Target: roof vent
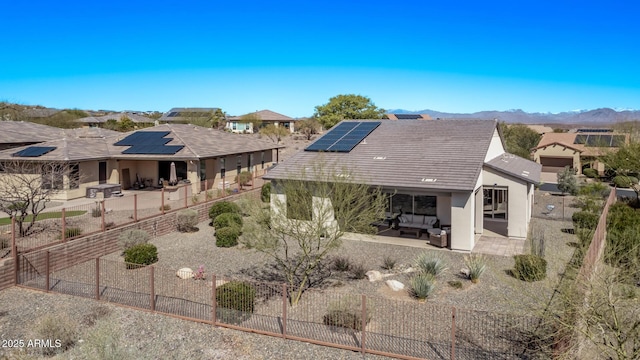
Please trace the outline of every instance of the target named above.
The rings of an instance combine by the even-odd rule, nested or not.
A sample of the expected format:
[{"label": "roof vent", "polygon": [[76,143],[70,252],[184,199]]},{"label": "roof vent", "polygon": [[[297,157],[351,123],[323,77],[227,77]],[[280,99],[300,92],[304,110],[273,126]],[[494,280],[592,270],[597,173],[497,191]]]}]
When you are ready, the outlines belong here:
[{"label": "roof vent", "polygon": [[386,156],[376,156],[372,158],[375,160],[385,160],[386,158]]},{"label": "roof vent", "polygon": [[422,182],[430,183],[435,182],[438,180],[435,178],[422,178],[421,181]]},{"label": "roof vent", "polygon": [[528,172],[530,171],[523,170],[522,172],[522,176],[524,176],[528,177],[530,173]]}]

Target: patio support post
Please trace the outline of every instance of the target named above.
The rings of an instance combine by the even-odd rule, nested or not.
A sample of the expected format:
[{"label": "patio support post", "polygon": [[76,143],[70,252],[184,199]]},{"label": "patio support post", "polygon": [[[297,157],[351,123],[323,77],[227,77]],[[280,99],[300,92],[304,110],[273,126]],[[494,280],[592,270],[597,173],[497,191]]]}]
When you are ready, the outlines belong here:
[{"label": "patio support post", "polygon": [[225,183],[225,179],[226,178],[222,177],[222,197],[225,197],[226,195]]},{"label": "patio support post", "polygon": [[66,242],[66,213],[65,208],[62,208],[61,213],[62,237],[62,241],[65,242]]},{"label": "patio support post", "polygon": [[105,224],[105,202],[103,199],[101,202],[101,226],[102,232],[105,232],[106,229]]},{"label": "patio support post", "polygon": [[137,194],[134,194],[133,198],[134,206],[134,212],[133,214],[134,218],[134,222],[138,222],[137,205]]},{"label": "patio support post", "polygon": [[161,212],[164,216],[165,212],[165,190],[163,186],[161,193]]},{"label": "patio support post", "polygon": [[45,279],[46,292],[49,292],[50,286],[50,252],[47,250],[45,253],[45,261],[46,281]]},{"label": "patio support post", "polygon": [[456,308],[452,306],[452,313],[451,342],[451,360],[455,360],[455,347],[456,337],[455,333],[456,327],[455,321],[456,317]]},{"label": "patio support post", "polygon": [[206,178],[204,181],[205,198],[205,200],[207,200],[206,197],[206,193],[208,190],[208,182]]},{"label": "patio support post", "polygon": [[101,260],[97,257],[96,259],[95,257],[95,273],[96,271],[95,278],[96,285],[95,288],[95,298],[96,300],[100,300],[100,280],[99,271],[100,273],[99,260]]},{"label": "patio support post", "polygon": [[14,263],[14,285],[18,284],[19,277],[18,272],[19,274],[19,267],[17,249],[16,241],[15,224],[15,218],[13,215],[11,218],[11,246],[12,256]]},{"label": "patio support post", "polygon": [[187,208],[188,208],[188,184],[185,184],[184,187],[184,207]]},{"label": "patio support post", "polygon": [[212,323],[215,327],[217,320],[217,312],[216,291],[216,274],[212,275],[212,304],[211,313]]},{"label": "patio support post", "polygon": [[150,284],[150,309],[151,311],[155,311],[155,297],[154,278],[154,266],[150,266],[149,268],[150,270],[150,274],[149,278]]},{"label": "patio support post", "polygon": [[282,337],[286,339],[287,335],[286,327],[287,323],[287,286],[284,282],[282,285]]},{"label": "patio support post", "polygon": [[366,306],[366,295],[362,294],[361,299],[362,306],[361,331],[361,350],[362,354],[364,354],[366,350],[365,349],[365,337],[367,321],[366,320],[367,313]]}]

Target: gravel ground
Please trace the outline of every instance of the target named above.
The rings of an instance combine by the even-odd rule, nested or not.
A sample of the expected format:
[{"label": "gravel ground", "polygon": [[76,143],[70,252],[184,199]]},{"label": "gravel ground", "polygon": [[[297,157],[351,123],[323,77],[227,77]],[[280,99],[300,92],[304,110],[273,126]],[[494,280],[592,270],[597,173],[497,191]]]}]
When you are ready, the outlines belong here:
[{"label": "gravel ground", "polygon": [[[33,323],[46,314],[70,314],[80,324],[100,307],[111,308],[110,315],[97,322],[105,324],[93,331],[91,327],[82,324],[75,348],[63,354],[61,358],[85,358],[95,340],[89,341],[81,338],[93,333],[101,334],[115,327],[121,336],[119,351],[125,351],[127,357],[146,358],[208,358],[212,359],[233,357],[247,359],[286,358],[334,358],[339,359],[362,358],[360,354],[297,342],[225,329],[212,330],[211,326],[114,306],[106,303],[63,295],[51,295],[20,289],[8,289],[0,293],[0,303],[4,304],[0,318],[0,339],[33,339]],[[439,249],[427,250],[443,258],[449,268],[438,281],[435,292],[426,303],[445,307],[454,306],[463,314],[465,309],[505,313],[531,313],[543,308],[564,270],[564,266],[573,253],[574,248],[570,244],[575,241],[575,236],[561,230],[572,227],[570,222],[544,218],[532,219],[533,228],[544,229],[548,264],[548,279],[534,283],[526,283],[515,279],[508,273],[513,267],[513,258],[486,255],[488,269],[477,284],[472,284],[458,274],[464,266],[464,254]],[[170,234],[151,240],[159,249],[159,267],[169,274],[182,267],[197,269],[199,265],[205,265],[206,273],[264,280],[274,279],[258,271],[270,263],[269,258],[255,250],[238,247],[229,249],[216,247],[212,228],[206,222],[199,224],[199,232]],[[376,270],[391,274],[389,278],[409,284],[410,275],[380,269],[385,256],[396,259],[399,271],[408,268],[422,249],[350,240],[345,240],[339,254],[349,258],[352,264],[361,264],[368,270]],[[326,294],[363,294],[388,308],[377,309],[384,312],[398,305],[402,308],[414,308],[411,304],[400,305],[404,301],[417,304],[406,291],[392,292],[381,282],[370,282],[366,280],[351,280],[346,274],[334,272],[325,286]],[[299,309],[314,307],[303,300],[317,297],[309,293],[305,295]],[[123,261],[119,252],[103,257],[108,260]],[[461,281],[464,287],[459,290],[448,285],[448,281]],[[543,206],[546,202],[536,201],[536,208]],[[31,324],[23,328],[14,324]],[[32,304],[27,308],[19,305],[25,303]]]}]

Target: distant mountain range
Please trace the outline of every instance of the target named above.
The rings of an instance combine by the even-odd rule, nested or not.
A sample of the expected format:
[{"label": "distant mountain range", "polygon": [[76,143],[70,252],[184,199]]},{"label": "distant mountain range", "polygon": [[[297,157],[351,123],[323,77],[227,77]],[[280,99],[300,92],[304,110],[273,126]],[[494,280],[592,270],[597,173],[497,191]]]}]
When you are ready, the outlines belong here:
[{"label": "distant mountain range", "polygon": [[608,108],[599,108],[601,109],[579,111],[563,112],[555,114],[551,113],[528,113],[521,110],[497,111],[484,111],[472,113],[447,113],[427,109],[415,111],[410,111],[402,109],[387,110],[388,113],[401,114],[428,114],[434,119],[448,119],[452,118],[459,119],[463,118],[486,119],[496,119],[510,123],[539,124],[609,124],[627,121],[640,120],[640,110],[623,110],[619,111]]}]

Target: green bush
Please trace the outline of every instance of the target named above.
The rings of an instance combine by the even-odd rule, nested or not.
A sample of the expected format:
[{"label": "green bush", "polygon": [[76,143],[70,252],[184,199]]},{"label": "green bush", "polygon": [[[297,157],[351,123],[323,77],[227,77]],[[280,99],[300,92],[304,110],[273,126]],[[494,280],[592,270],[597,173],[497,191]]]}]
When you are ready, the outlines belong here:
[{"label": "green bush", "polygon": [[333,262],[332,266],[334,270],[342,272],[345,272],[350,270],[352,265],[350,260],[348,257],[344,256],[337,256],[333,258]]},{"label": "green bush", "polygon": [[640,272],[640,233],[636,230],[640,228],[640,211],[631,207],[625,203],[617,202],[610,207],[607,219],[607,242],[604,256],[605,262],[618,268],[624,275],[629,274],[636,278]]},{"label": "green bush", "polygon": [[150,239],[150,235],[146,231],[138,229],[130,229],[122,232],[118,238],[118,244],[121,250],[124,251],[134,246],[142,244],[146,244]]},{"label": "green bush", "polygon": [[244,171],[235,176],[235,181],[240,185],[241,189],[242,187],[247,185],[251,182],[253,177],[252,173],[247,171]]},{"label": "green bush", "polygon": [[137,265],[149,265],[154,263],[158,261],[157,250],[156,246],[152,244],[139,244],[125,250],[125,257],[124,259],[127,264],[127,268],[137,268],[136,264]]},{"label": "green bush", "polygon": [[366,276],[367,269],[365,268],[363,264],[359,263],[358,264],[352,265],[350,269],[351,277],[352,279],[359,280],[364,279]]},{"label": "green bush", "polygon": [[411,283],[411,295],[419,299],[425,299],[432,293],[435,288],[435,276],[431,273],[420,273],[412,278]]},{"label": "green bush", "polygon": [[52,341],[60,341],[60,346],[47,346],[38,348],[44,356],[51,356],[55,354],[64,352],[73,346],[78,337],[78,323],[67,316],[68,315],[61,314],[59,315],[46,315],[36,326],[34,330],[33,338],[40,339],[49,339]]},{"label": "green bush", "polygon": [[241,209],[236,203],[227,201],[222,201],[216,203],[212,205],[209,211],[209,215],[210,219],[214,220],[218,215],[225,213],[234,213],[241,214]]},{"label": "green bush", "polygon": [[574,227],[588,229],[595,229],[597,226],[599,216],[595,213],[587,211],[581,211],[575,212],[572,216],[573,224],[574,222]]},{"label": "green bush", "polygon": [[177,213],[177,230],[180,232],[192,232],[197,230],[198,216],[197,211],[193,210],[182,210]]},{"label": "green bush", "polygon": [[447,268],[443,259],[426,252],[420,254],[416,260],[416,264],[420,272],[433,275],[434,277],[439,275],[447,269]]},{"label": "green bush", "polygon": [[165,204],[165,205],[159,207],[159,211],[167,211],[171,209],[171,206],[169,204]]},{"label": "green bush", "polygon": [[381,268],[387,270],[392,270],[395,268],[397,261],[397,259],[388,255],[386,255],[383,259],[383,263],[381,267]]},{"label": "green bush", "polygon": [[587,168],[583,170],[583,175],[584,175],[589,178],[594,178],[598,177],[598,173],[596,169],[591,168]]},{"label": "green bush", "polygon": [[82,234],[82,229],[77,227],[70,227],[65,229],[65,238],[67,239],[79,236]]},{"label": "green bush", "polygon": [[213,225],[216,229],[221,228],[232,226],[239,227],[237,228],[241,229],[243,224],[243,220],[241,215],[236,213],[224,213],[217,216],[213,221]]},{"label": "green bush", "polygon": [[271,188],[271,183],[266,183],[262,186],[261,191],[261,200],[266,203],[270,202]]},{"label": "green bush", "polygon": [[636,177],[630,176],[624,176],[620,175],[613,178],[613,182],[616,187],[621,188],[630,188],[633,184],[638,184],[638,180]]},{"label": "green bush", "polygon": [[238,238],[240,235],[240,231],[237,227],[233,226],[217,228],[216,229],[215,235],[216,239],[216,247],[232,247],[238,245]]},{"label": "green bush", "polygon": [[529,282],[543,280],[546,276],[547,264],[546,260],[538,256],[534,255],[514,255],[515,263],[514,276],[519,279]]},{"label": "green bush", "polygon": [[453,281],[448,281],[448,284],[455,289],[459,289],[458,290],[463,288],[463,285],[461,281],[457,280],[451,280]]},{"label": "green bush", "polygon": [[[358,297],[352,296],[354,297],[346,297],[339,300],[339,301],[330,303],[328,311],[323,317],[323,323],[326,325],[356,330],[358,331],[362,330],[362,306],[361,301]],[[367,302],[367,307],[365,323],[368,324],[371,319],[371,312],[369,308],[369,302]]]},{"label": "green bush", "polygon": [[235,281],[231,281],[217,288],[216,293],[217,315],[220,321],[231,323],[239,323],[249,318],[254,311],[256,292],[253,286],[245,282]]}]

